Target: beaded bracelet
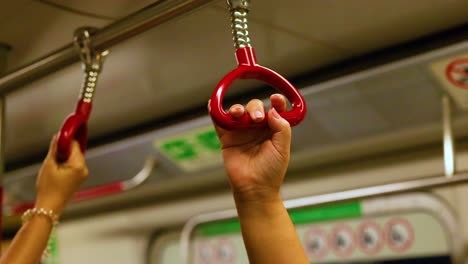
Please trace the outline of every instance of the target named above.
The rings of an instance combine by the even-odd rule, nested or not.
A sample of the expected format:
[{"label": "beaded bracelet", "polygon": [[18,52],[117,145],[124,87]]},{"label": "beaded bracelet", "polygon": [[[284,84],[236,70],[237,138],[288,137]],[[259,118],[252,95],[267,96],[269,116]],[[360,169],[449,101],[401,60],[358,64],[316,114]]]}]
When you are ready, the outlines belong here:
[{"label": "beaded bracelet", "polygon": [[43,208],[31,208],[33,209],[28,209],[28,210],[24,212],[21,219],[23,224],[31,220],[32,217],[36,215],[40,216],[44,216],[48,218],[55,227],[58,223],[58,216],[51,210],[47,210]]},{"label": "beaded bracelet", "polygon": [[[32,208],[24,212],[21,218],[23,224],[24,224],[29,221],[35,216],[41,216],[45,217],[50,220],[53,226],[52,229],[54,229],[58,224],[58,216],[51,210],[47,210],[43,208]],[[51,242],[50,237],[47,244],[47,247],[43,253],[43,257],[47,257],[50,255],[51,249]],[[51,234],[54,231],[52,230]]]}]

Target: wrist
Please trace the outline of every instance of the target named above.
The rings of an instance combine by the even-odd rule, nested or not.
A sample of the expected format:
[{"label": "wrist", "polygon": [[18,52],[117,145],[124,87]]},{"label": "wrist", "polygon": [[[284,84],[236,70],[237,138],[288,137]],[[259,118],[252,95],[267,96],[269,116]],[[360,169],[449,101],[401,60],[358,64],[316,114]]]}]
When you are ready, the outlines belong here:
[{"label": "wrist", "polygon": [[286,210],[283,204],[283,202],[279,191],[256,191],[245,193],[246,192],[238,193],[234,192],[234,198],[239,215],[247,215],[250,217],[271,217],[278,214],[282,214]]},{"label": "wrist", "polygon": [[43,222],[45,221],[50,224],[51,227],[55,227],[58,223],[59,220],[57,215],[51,210],[47,210],[43,208],[39,208],[35,207],[24,212],[21,218],[23,224],[25,224],[28,222],[32,221],[39,222]]},{"label": "wrist", "polygon": [[232,192],[236,203],[261,204],[267,204],[272,203],[283,202],[281,197],[279,188],[267,187],[263,187],[261,188],[254,188],[248,189],[234,188]]},{"label": "wrist", "polygon": [[64,203],[59,201],[49,200],[38,199],[35,204],[35,208],[42,208],[46,210],[52,210],[57,217],[59,218],[62,214],[65,207]]}]

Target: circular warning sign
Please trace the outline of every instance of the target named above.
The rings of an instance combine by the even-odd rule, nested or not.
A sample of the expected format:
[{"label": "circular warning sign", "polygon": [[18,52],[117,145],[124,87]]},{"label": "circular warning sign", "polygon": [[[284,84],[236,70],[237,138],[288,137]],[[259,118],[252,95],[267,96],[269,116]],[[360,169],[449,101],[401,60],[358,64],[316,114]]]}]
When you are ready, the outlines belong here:
[{"label": "circular warning sign", "polygon": [[386,235],[386,238],[388,242],[388,246],[393,250],[400,253],[407,251],[412,245],[414,241],[414,233],[413,228],[409,222],[405,219],[399,218],[394,218],[389,221],[386,225],[385,231]]},{"label": "circular warning sign", "polygon": [[215,263],[216,257],[216,248],[209,242],[200,242],[198,246],[197,255],[198,263],[204,264],[208,264]]},{"label": "circular warning sign", "polygon": [[226,264],[230,264],[234,262],[235,256],[235,248],[232,242],[228,240],[221,240],[218,242],[217,249],[217,259],[216,263]]},{"label": "circular warning sign", "polygon": [[358,244],[361,250],[365,253],[369,255],[373,255],[378,253],[382,248],[384,244],[384,233],[382,229],[379,225],[374,222],[369,221],[365,221],[360,224],[358,228],[358,232],[357,234],[358,240]]},{"label": "circular warning sign", "polygon": [[351,255],[356,246],[355,236],[351,227],[345,224],[342,224],[335,227],[331,232],[329,241],[330,247],[338,257],[347,257]]},{"label": "circular warning sign", "polygon": [[322,229],[318,228],[312,228],[305,233],[304,238],[304,245],[308,256],[314,259],[319,260],[320,260],[327,256],[328,250],[327,236],[326,234]]},{"label": "circular warning sign", "polygon": [[463,59],[459,59],[455,60],[448,64],[446,68],[445,73],[447,80],[453,85],[460,88],[467,89],[468,89],[468,58],[461,58]]}]

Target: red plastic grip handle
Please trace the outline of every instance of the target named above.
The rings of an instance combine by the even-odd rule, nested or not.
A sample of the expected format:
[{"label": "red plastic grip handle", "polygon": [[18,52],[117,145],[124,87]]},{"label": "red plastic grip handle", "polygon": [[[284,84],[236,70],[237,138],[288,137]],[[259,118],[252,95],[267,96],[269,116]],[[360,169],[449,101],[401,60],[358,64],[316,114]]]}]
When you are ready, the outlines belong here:
[{"label": "red plastic grip handle", "polygon": [[57,155],[58,161],[63,162],[69,158],[71,150],[70,147],[72,140],[75,139],[79,142],[81,151],[84,153],[86,149],[87,141],[87,122],[91,111],[92,105],[91,103],[87,103],[80,100],[77,105],[75,112],[68,116],[61,128],[58,134],[57,143]]},{"label": "red plastic grip handle", "polygon": [[307,112],[306,107],[305,100],[295,87],[286,79],[277,73],[267,68],[257,64],[254,48],[248,47],[246,48],[241,48],[236,51],[236,56],[238,63],[238,67],[226,75],[218,84],[212,96],[210,104],[210,114],[215,123],[224,129],[231,130],[266,125],[268,119],[265,117],[262,123],[254,123],[246,112],[241,118],[235,118],[224,111],[223,104],[223,100],[225,93],[231,84],[237,79],[256,79],[265,82],[283,94],[291,103],[293,109],[279,114],[293,126],[299,124],[304,118]]}]

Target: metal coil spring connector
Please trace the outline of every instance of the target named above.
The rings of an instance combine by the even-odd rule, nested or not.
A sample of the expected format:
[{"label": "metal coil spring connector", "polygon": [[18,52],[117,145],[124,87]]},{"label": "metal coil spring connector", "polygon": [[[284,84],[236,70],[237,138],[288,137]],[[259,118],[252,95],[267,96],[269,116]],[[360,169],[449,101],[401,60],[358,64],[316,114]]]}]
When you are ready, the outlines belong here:
[{"label": "metal coil spring connector", "polygon": [[92,71],[85,71],[85,75],[82,87],[80,91],[80,99],[87,103],[91,103],[93,98],[96,87],[97,80],[99,73],[98,71],[94,71],[90,70]]},{"label": "metal coil spring connector", "polygon": [[96,87],[98,76],[102,69],[102,65],[105,58],[109,53],[108,51],[100,52],[96,52],[92,47],[90,38],[91,32],[95,31],[98,29],[87,27],[83,27],[76,30],[74,36],[74,43],[79,52],[82,63],[82,67],[84,71],[85,75],[82,87],[80,93],[80,99],[87,103],[91,103],[93,99],[94,94]]},{"label": "metal coil spring connector", "polygon": [[247,15],[249,11],[250,0],[227,0],[228,7],[231,13],[231,22],[233,38],[236,49],[248,47],[251,47],[251,41],[249,36]]}]

